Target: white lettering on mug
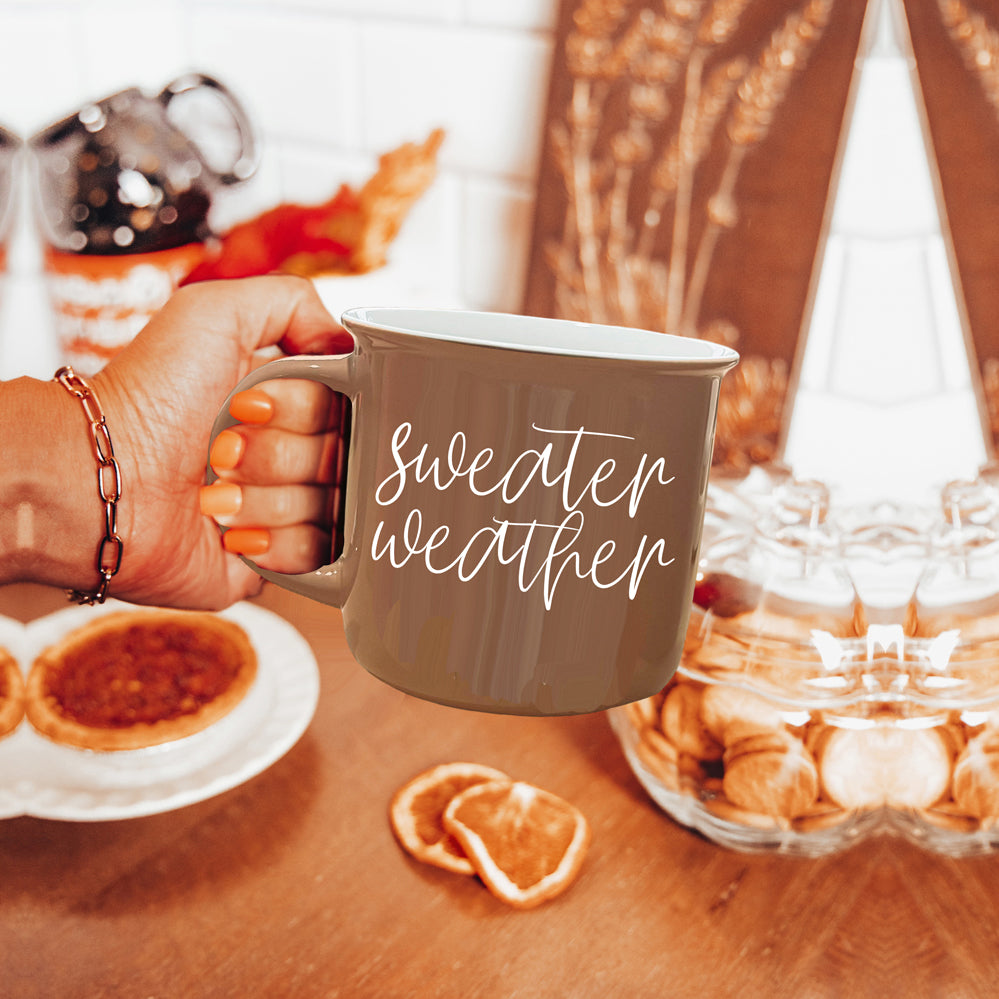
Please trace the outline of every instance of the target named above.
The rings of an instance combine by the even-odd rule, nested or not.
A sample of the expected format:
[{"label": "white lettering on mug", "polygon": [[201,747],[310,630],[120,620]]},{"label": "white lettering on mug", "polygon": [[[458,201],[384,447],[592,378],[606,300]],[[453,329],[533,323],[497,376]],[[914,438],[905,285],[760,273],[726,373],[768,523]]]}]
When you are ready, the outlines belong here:
[{"label": "white lettering on mug", "polygon": [[551,609],[557,585],[567,570],[603,590],[627,582],[629,599],[633,599],[651,562],[666,568],[676,560],[666,553],[666,541],[642,536],[637,550],[622,567],[611,568],[619,547],[613,539],[604,540],[588,560],[573,548],[585,530],[584,500],[603,508],[612,507],[627,499],[627,516],[633,519],[651,482],[667,487],[675,478],[667,475],[665,457],[656,458],[650,465],[648,454],[643,454],[624,487],[604,488],[619,469],[615,458],[605,458],[580,486],[585,473],[577,468],[579,448],[585,437],[635,440],[630,436],[585,430],[554,430],[531,425],[537,434],[572,437],[568,455],[557,469],[553,453],[556,441],[523,451],[504,469],[491,469],[496,452],[485,447],[469,458],[467,436],[459,430],[451,438],[444,456],[429,457],[430,445],[426,442],[409,458],[402,454],[412,435],[412,424],[405,422],[396,427],[390,442],[395,469],[375,489],[375,502],[382,507],[398,502],[409,480],[444,493],[462,479],[470,494],[480,497],[498,494],[505,504],[516,502],[531,486],[558,490],[565,517],[560,524],[493,519],[491,524],[480,528],[465,542],[451,539],[452,530],[447,524],[425,530],[422,510],[414,507],[407,516],[400,532],[386,536],[386,521],[379,522],[372,538],[371,555],[375,562],[385,558],[398,569],[417,556],[431,574],[455,573],[461,581],[471,581],[492,557],[502,565],[517,565],[519,589],[525,594],[540,582],[546,609]]}]

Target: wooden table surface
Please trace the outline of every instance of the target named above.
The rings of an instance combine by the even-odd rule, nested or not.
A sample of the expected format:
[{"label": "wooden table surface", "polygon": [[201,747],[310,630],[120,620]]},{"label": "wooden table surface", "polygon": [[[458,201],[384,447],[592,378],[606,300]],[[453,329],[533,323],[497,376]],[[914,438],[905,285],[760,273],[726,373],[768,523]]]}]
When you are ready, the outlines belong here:
[{"label": "wooden table surface", "polygon": [[[729,852],[672,823],[651,803],[631,774],[603,715],[533,720],[462,712],[414,700],[367,676],[346,650],[338,613],[272,588],[258,601],[291,621],[314,647],[323,684],[315,718],[300,742],[271,768],[233,791],[171,813],[116,822],[70,823],[23,817],[0,822],[0,995],[5,999],[126,997],[140,999],[368,997],[696,997],[700,999],[775,997],[993,997],[999,994],[999,857],[951,862],[891,838],[818,861]],[[532,911],[515,911],[492,897],[477,880],[420,865],[399,850],[385,816],[390,796],[410,775],[434,763],[458,759],[487,763],[567,797],[583,810],[592,825],[593,843],[579,880],[566,894]],[[63,605],[61,593],[32,586],[0,588],[0,613],[26,621]]]}]

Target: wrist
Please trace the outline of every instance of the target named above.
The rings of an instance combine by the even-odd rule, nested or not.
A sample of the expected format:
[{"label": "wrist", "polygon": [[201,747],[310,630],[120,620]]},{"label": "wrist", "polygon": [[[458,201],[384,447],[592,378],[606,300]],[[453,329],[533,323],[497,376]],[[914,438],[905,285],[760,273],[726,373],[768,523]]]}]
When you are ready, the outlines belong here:
[{"label": "wrist", "polygon": [[76,587],[69,591],[70,601],[86,604],[103,603],[106,599],[111,579],[120,569],[123,543],[118,531],[117,520],[118,503],[121,497],[121,474],[100,401],[88,382],[76,374],[70,366],[57,370],[54,380],[79,402],[87,423],[97,467],[97,489],[104,513],[104,534],[99,543],[95,564],[99,577],[98,585],[94,591],[83,591]]},{"label": "wrist", "polygon": [[98,493],[98,469],[88,417],[79,400],[59,383],[21,377],[4,385],[0,398],[0,415],[4,429],[3,468],[0,478],[0,507],[6,514],[0,521],[0,582],[29,581],[93,592],[102,580],[97,565],[97,553],[105,532],[105,505]]}]

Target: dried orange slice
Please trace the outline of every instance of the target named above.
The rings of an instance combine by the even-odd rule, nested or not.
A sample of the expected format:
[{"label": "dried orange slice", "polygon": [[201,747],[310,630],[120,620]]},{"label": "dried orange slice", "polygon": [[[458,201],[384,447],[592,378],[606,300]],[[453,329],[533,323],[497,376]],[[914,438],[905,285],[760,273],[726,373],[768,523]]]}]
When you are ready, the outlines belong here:
[{"label": "dried orange slice", "polygon": [[443,825],[461,845],[483,882],[497,897],[517,908],[530,908],[561,893],[572,883],[583,861],[590,839],[589,825],[580,811],[562,798],[522,781],[491,781],[470,787],[455,796],[444,811]]},{"label": "dried orange slice", "polygon": [[474,785],[489,781],[509,782],[510,778],[501,771],[475,763],[453,762],[436,766],[417,775],[395,793],[390,805],[390,823],[401,845],[416,859],[458,873],[473,875],[475,870],[457,841],[442,826],[442,816],[447,805],[456,794]]}]

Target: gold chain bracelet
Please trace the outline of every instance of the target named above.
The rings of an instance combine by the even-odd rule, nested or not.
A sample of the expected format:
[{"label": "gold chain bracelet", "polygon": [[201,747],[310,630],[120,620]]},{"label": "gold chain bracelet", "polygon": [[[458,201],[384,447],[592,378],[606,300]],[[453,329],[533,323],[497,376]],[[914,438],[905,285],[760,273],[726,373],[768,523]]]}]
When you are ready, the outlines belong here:
[{"label": "gold chain bracelet", "polygon": [[119,571],[124,543],[117,532],[117,504],[121,497],[121,476],[101,405],[87,382],[66,365],[55,372],[54,379],[79,400],[88,419],[94,451],[98,464],[98,493],[104,505],[105,532],[97,550],[96,567],[102,579],[94,593],[72,589],[67,591],[70,601],[83,604],[105,603],[111,578]]}]

